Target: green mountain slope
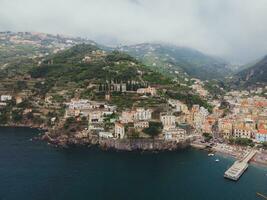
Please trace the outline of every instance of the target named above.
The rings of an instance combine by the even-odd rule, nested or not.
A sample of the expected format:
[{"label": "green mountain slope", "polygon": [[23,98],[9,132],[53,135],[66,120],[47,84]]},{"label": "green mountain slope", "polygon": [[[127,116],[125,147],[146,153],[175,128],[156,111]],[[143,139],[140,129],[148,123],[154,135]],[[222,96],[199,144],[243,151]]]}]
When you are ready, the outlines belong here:
[{"label": "green mountain slope", "polygon": [[125,46],[118,48],[122,51],[124,51],[137,58],[141,60],[146,64],[163,73],[168,73],[172,74],[177,73],[186,73],[191,76],[205,80],[216,78],[214,79],[222,78],[230,74],[232,72],[228,67],[226,62],[220,59],[209,56],[204,54],[200,52],[189,48],[173,46],[174,45],[144,43],[144,44],[135,45],[129,46]]},{"label": "green mountain slope", "polygon": [[[71,47],[77,44],[83,43],[96,44],[92,41],[80,38],[76,38],[64,36],[47,34],[43,33],[19,32],[16,33],[8,31],[6,32],[0,32],[0,70],[4,70],[7,69],[12,75],[12,70],[23,74],[27,71],[24,63],[28,64],[29,60],[30,59],[38,61],[44,59],[47,55],[51,55],[57,52],[62,51]],[[19,68],[22,67],[22,69]]]},{"label": "green mountain slope", "polygon": [[267,81],[267,56],[264,57],[264,58],[259,61],[255,64],[248,68],[241,71],[234,76],[233,81],[236,84],[240,86],[246,86],[244,87],[253,86],[257,84],[260,85],[266,85]]},{"label": "green mountain slope", "polygon": [[66,82],[84,83],[82,82],[88,81],[103,82],[112,80],[113,81],[119,82],[123,81],[124,82],[132,80],[136,81],[145,82],[148,78],[155,77],[149,82],[154,83],[164,83],[164,81],[168,82],[169,80],[158,73],[152,71],[148,69],[143,65],[135,59],[127,54],[116,51],[108,52],[102,50],[97,47],[98,46],[85,44],[81,44],[73,47],[69,49],[49,57],[42,63],[40,67],[36,67],[31,69],[30,73],[33,78],[48,78],[62,83]]}]

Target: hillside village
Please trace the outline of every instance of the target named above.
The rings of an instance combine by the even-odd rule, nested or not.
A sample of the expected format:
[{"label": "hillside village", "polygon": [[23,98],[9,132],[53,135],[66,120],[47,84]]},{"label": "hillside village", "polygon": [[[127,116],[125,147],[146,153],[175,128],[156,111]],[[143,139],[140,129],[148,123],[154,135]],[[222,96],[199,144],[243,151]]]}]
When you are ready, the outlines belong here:
[{"label": "hillside village", "polygon": [[[235,91],[228,92],[222,100],[211,100],[209,101],[212,106],[211,112],[206,108],[195,103],[190,107],[180,100],[169,98],[162,94],[161,88],[157,88],[152,86],[142,87],[134,90],[125,83],[112,83],[102,84],[90,86],[94,88],[96,94],[100,92],[103,94],[103,99],[99,100],[82,99],[78,97],[70,98],[70,101],[55,102],[55,96],[45,96],[43,100],[34,97],[36,101],[29,100],[26,94],[27,90],[22,91],[15,96],[7,93],[1,95],[1,121],[3,121],[3,110],[13,105],[11,109],[11,118],[15,121],[14,125],[21,125],[23,124],[32,126],[39,125],[49,131],[49,137],[58,139],[59,143],[63,144],[69,141],[70,138],[78,141],[83,139],[94,138],[98,140],[112,140],[117,141],[131,139],[144,139],[152,138],[163,141],[179,144],[185,141],[198,139],[202,144],[212,138],[220,142],[224,141],[233,142],[246,142],[249,144],[267,142],[267,101],[265,97],[255,96],[249,97],[250,93],[245,91],[241,92]],[[136,103],[126,108],[122,107],[113,103],[113,99],[119,94],[124,94],[127,99],[127,93],[134,97]],[[198,79],[192,86],[192,90],[197,93],[201,94],[202,98],[208,98],[208,91],[199,86],[203,83]],[[155,100],[159,104],[154,104],[144,103]],[[55,114],[60,110],[61,114]],[[238,139],[247,139],[243,141]]]},{"label": "hillside village", "polygon": [[198,0],[39,0],[0,0],[0,191],[0,200],[246,200],[267,199],[267,0]]}]

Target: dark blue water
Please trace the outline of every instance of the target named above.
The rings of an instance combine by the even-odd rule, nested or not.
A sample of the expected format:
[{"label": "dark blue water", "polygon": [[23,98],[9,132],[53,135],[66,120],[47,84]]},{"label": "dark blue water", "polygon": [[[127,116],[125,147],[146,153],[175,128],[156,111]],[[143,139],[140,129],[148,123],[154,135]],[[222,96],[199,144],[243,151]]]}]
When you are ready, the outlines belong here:
[{"label": "dark blue water", "polygon": [[107,199],[112,200],[151,199],[155,200],[162,199],[189,200],[193,199],[202,200],[249,200],[258,199],[255,192],[260,192],[267,195],[267,169],[262,167],[250,166],[247,172],[241,177],[240,181],[236,182],[229,181],[223,178],[223,172],[233,163],[232,159],[220,157],[220,162],[214,162],[215,158],[208,157],[206,152],[189,149],[181,151],[160,153],[156,154],[146,153],[105,152],[95,148],[85,148],[59,149],[50,146],[40,141],[29,141],[39,131],[22,128],[0,128],[0,200],[7,200],[81,200],[79,199],[102,200]]}]

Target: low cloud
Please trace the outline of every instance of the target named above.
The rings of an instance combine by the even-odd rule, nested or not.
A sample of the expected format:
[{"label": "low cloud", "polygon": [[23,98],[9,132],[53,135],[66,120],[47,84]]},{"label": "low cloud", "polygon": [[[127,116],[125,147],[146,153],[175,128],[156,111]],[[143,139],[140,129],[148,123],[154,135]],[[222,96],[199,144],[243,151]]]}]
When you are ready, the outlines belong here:
[{"label": "low cloud", "polygon": [[254,1],[250,0],[157,0],[44,0],[0,0],[0,30],[25,31],[33,31],[65,34],[77,36],[87,37],[101,43],[114,45],[121,44],[130,44],[155,41],[160,42],[167,42],[182,46],[188,46],[202,51],[206,53],[220,56],[233,61],[247,62],[267,54],[267,0],[261,0]]}]

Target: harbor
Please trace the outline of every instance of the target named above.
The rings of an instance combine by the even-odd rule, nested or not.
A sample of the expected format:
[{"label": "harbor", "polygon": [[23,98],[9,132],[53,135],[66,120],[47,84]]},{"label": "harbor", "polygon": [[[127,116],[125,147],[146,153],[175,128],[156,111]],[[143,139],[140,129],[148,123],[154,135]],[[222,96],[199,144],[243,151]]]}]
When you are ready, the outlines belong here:
[{"label": "harbor", "polygon": [[252,150],[246,154],[242,159],[235,161],[233,165],[225,172],[224,177],[229,179],[232,180],[237,181],[242,175],[246,170],[248,167],[248,162],[254,157],[257,152],[256,150]]}]

